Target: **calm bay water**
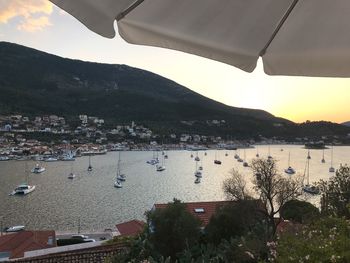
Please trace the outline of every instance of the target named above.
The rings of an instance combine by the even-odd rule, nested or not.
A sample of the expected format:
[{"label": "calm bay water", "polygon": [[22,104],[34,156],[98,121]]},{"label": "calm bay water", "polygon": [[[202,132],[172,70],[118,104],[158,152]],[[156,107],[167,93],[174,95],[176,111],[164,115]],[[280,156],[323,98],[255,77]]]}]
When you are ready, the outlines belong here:
[{"label": "calm bay water", "polygon": [[[229,172],[233,167],[245,175],[250,185],[253,175],[249,168],[245,168],[233,158],[236,151],[218,151],[210,150],[205,157],[203,151],[198,152],[204,168],[202,182],[194,185],[194,178],[195,162],[189,151],[171,151],[167,152],[169,159],[165,160],[166,171],[156,173],[155,166],[147,165],[146,161],[152,158],[152,152],[122,152],[122,170],[127,176],[127,180],[123,185],[123,189],[116,189],[113,185],[115,176],[118,153],[114,152],[99,156],[92,157],[93,172],[87,172],[88,157],[77,158],[75,162],[62,162],[42,163],[47,168],[43,174],[30,174],[29,179],[30,184],[36,185],[36,190],[27,196],[12,196],[8,195],[17,185],[25,181],[25,161],[12,161],[0,162],[0,218],[4,226],[19,225],[26,225],[28,229],[40,229],[73,230],[77,229],[79,217],[81,221],[81,228],[87,230],[98,230],[112,227],[118,223],[133,219],[144,219],[144,212],[152,208],[153,203],[170,202],[174,197],[184,201],[204,201],[221,200],[225,198],[222,189],[222,181],[229,176]],[[299,146],[276,145],[270,147],[270,153],[278,162],[278,166],[284,176],[289,176],[282,172],[288,165],[288,153],[291,152],[291,164],[299,174],[303,174],[306,162],[307,150]],[[310,182],[331,177],[328,171],[330,166],[331,150],[325,150],[326,164],[321,164],[322,150],[311,150],[310,171]],[[350,147],[334,147],[334,167],[338,168],[340,164],[350,163]],[[247,162],[256,156],[257,149],[245,149]],[[268,157],[268,146],[258,146],[258,150],[261,157]],[[76,176],[74,180],[67,179],[72,164]],[[223,165],[215,165],[213,161],[216,153]],[[33,168],[36,162],[27,162],[29,169]],[[244,151],[240,149],[240,154],[243,159]],[[317,199],[310,200],[317,204]]]}]

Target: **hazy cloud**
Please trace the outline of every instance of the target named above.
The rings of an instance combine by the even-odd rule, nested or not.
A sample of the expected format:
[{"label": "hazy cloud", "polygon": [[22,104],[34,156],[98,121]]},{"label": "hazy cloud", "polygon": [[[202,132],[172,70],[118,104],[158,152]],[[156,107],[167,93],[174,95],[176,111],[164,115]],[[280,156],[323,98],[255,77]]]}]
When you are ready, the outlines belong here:
[{"label": "hazy cloud", "polygon": [[53,5],[47,0],[0,0],[0,23],[6,23],[13,18],[18,17],[23,18],[17,27],[20,30],[24,30],[29,32],[33,32],[41,30],[47,26],[51,25],[49,20],[49,16],[53,10]]},{"label": "hazy cloud", "polygon": [[42,17],[34,18],[28,18],[17,26],[17,29],[24,31],[31,32],[41,31],[42,30],[46,27],[51,25],[50,21],[48,16],[40,16]]}]

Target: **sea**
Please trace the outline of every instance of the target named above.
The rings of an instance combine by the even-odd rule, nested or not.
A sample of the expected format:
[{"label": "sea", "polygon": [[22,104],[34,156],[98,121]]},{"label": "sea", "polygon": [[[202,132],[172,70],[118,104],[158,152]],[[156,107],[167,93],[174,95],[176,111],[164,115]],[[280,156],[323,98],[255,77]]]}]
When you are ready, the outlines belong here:
[{"label": "sea", "polygon": [[[249,167],[245,167],[233,157],[237,153],[249,163],[259,153],[260,157],[266,158],[269,154],[277,161],[277,165],[282,176],[304,176],[308,151],[302,145],[259,145],[254,148],[235,150],[177,151],[165,151],[169,158],[164,160],[165,171],[157,172],[155,166],[145,163],[152,158],[154,153],[150,151],[121,151],[121,171],[127,176],[122,188],[114,188],[119,152],[109,152],[105,155],[94,156],[90,159],[94,170],[88,173],[87,169],[89,162],[88,157],[77,158],[74,162],[64,161],[40,163],[47,169],[44,173],[36,174],[25,172],[35,167],[36,161],[0,161],[0,222],[2,226],[25,225],[27,229],[42,230],[73,231],[78,228],[79,221],[82,230],[90,231],[98,231],[114,227],[116,224],[135,219],[145,220],[145,212],[151,209],[155,203],[165,203],[170,202],[175,198],[185,202],[226,200],[222,186],[225,179],[229,177],[233,168],[246,177],[247,185],[251,187],[254,175]],[[332,174],[328,170],[331,165],[331,149],[325,149],[324,154],[326,163],[321,163],[323,150],[310,150],[310,183],[321,179],[328,180]],[[350,163],[350,146],[334,146],[333,151],[333,166],[337,169],[340,165]],[[25,196],[9,196],[14,188],[27,180],[36,187],[35,191]],[[198,155],[201,160],[196,164],[203,167],[203,176],[200,184],[194,184],[196,165],[194,158]],[[296,171],[296,175],[288,175],[283,172],[288,166],[289,154],[290,164]],[[319,206],[319,198],[306,195],[303,198]],[[72,180],[66,177],[72,170],[77,176]],[[215,157],[222,161],[221,165],[214,164]],[[163,159],[162,152],[158,152],[161,163]]]}]

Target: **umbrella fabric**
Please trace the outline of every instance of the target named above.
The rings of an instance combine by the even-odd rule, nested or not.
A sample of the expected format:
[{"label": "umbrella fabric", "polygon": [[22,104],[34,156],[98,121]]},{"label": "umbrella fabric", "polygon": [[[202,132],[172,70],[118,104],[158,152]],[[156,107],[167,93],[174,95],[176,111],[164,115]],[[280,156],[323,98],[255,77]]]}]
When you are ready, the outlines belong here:
[{"label": "umbrella fabric", "polygon": [[73,16],[85,25],[91,30],[105,37],[112,38],[115,36],[115,31],[113,26],[117,16],[125,10],[132,4],[136,1],[134,0],[49,0],[53,3]]},{"label": "umbrella fabric", "polygon": [[315,76],[326,77],[350,77],[350,0],[300,0],[291,13],[271,43],[263,57],[264,69],[267,74],[276,75]]},{"label": "umbrella fabric", "polygon": [[168,0],[49,0],[74,16],[92,30],[97,33],[110,38],[115,35],[113,24],[114,20],[118,19],[118,29],[121,36],[130,43],[163,47],[182,51],[223,62],[232,65],[248,72],[253,71],[256,66],[257,59],[262,55],[265,73],[272,75],[331,76],[350,77],[350,36],[349,32],[350,20],[350,0],[344,0]]}]

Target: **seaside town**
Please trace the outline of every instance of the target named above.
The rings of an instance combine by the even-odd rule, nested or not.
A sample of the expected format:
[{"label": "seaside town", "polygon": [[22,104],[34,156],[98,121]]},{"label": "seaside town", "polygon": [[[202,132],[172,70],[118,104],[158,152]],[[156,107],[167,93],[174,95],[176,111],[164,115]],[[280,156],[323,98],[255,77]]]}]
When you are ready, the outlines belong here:
[{"label": "seaside town", "polygon": [[[0,116],[0,161],[13,160],[24,160],[28,158],[33,158],[37,160],[68,160],[73,152],[75,157],[87,155],[95,155],[104,154],[108,151],[143,150],[187,150],[222,149],[232,150],[233,149],[251,147],[255,144],[269,145],[270,144],[290,144],[311,146],[309,148],[318,147],[324,147],[326,140],[329,144],[338,145],[342,145],[341,140],[350,140],[350,134],[344,138],[322,136],[319,141],[315,142],[307,137],[301,138],[295,138],[293,142],[286,142],[285,140],[277,138],[265,138],[261,136],[259,142],[253,139],[247,140],[235,140],[214,136],[207,136],[196,134],[156,134],[150,129],[132,121],[129,125],[117,125],[113,128],[105,128],[104,119],[86,115],[79,115],[70,125],[63,116],[51,115],[38,116],[31,118],[20,115],[11,115],[9,116]],[[211,120],[210,123],[216,125],[225,122],[224,120]]]}]

